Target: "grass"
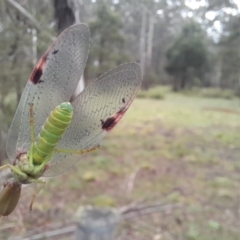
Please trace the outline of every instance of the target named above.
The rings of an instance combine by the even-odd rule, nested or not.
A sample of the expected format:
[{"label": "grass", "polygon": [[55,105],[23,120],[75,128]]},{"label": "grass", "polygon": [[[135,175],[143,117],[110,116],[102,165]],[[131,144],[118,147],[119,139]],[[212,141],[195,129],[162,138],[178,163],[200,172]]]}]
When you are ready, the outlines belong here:
[{"label": "grass", "polygon": [[227,99],[233,99],[237,97],[238,93],[235,91],[227,89],[213,88],[202,88],[194,87],[190,89],[186,89],[182,91],[183,94],[189,96],[196,96],[206,98],[210,98]]},{"label": "grass", "polygon": [[165,87],[161,86],[159,87],[157,87],[151,88],[147,90],[143,90],[139,91],[138,95],[136,96],[139,98],[144,98],[155,99],[159,99],[161,100],[165,98],[166,93],[170,92],[170,88],[169,87]]},{"label": "grass", "polygon": [[[163,91],[165,97],[164,101],[154,98],[144,98],[136,99],[127,113],[115,129],[102,141],[100,150],[87,155],[74,168],[59,176],[50,180],[46,186],[36,199],[34,212],[30,215],[25,215],[23,227],[15,230],[15,234],[22,234],[26,231],[64,219],[71,219],[79,206],[90,204],[100,206],[110,206],[119,207],[130,203],[144,197],[149,204],[155,201],[169,204],[179,202],[183,204],[183,208],[169,212],[158,213],[142,218],[140,222],[132,221],[127,225],[122,225],[121,230],[131,232],[132,239],[154,239],[158,234],[163,239],[214,240],[230,240],[239,239],[238,220],[239,216],[240,178],[240,166],[239,162],[240,150],[240,126],[239,101],[235,99],[197,98]],[[134,172],[136,175],[132,189],[128,189],[129,178]],[[23,195],[23,202],[29,202],[27,195]],[[143,221],[147,230],[141,225]],[[61,213],[62,218],[57,214]]]}]

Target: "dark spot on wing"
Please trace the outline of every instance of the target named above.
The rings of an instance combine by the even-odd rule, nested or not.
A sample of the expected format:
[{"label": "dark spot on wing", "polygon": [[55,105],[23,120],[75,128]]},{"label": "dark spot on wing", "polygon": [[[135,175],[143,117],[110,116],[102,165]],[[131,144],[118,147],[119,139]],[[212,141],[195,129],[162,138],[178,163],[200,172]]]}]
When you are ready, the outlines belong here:
[{"label": "dark spot on wing", "polygon": [[38,83],[40,83],[44,82],[44,81],[40,79]]},{"label": "dark spot on wing", "polygon": [[125,98],[122,98],[122,102],[125,103]]},{"label": "dark spot on wing", "polygon": [[44,172],[50,168],[49,164],[46,164],[43,171]]},{"label": "dark spot on wing", "polygon": [[113,127],[114,126],[115,118],[116,117],[112,117],[108,118],[105,122],[103,120],[102,122],[102,128],[103,130],[107,130],[107,131]]},{"label": "dark spot on wing", "polygon": [[31,76],[31,82],[35,84],[37,84],[39,81],[42,75],[42,69],[40,68],[35,68],[34,71]]},{"label": "dark spot on wing", "polygon": [[46,61],[47,57],[48,54],[46,54],[42,56],[36,65],[31,74],[29,80],[30,81],[34,84],[38,84],[40,81],[41,83],[40,79],[42,75],[44,66],[45,66]]},{"label": "dark spot on wing", "polygon": [[127,110],[129,108],[123,108],[121,109],[113,116],[109,118],[105,121],[102,121],[101,119],[102,125],[102,129],[106,131],[111,131],[116,125],[120,120],[124,114]]},{"label": "dark spot on wing", "polygon": [[54,56],[59,50],[54,50],[53,52]]},{"label": "dark spot on wing", "polygon": [[102,118],[101,120],[101,124],[103,125],[104,124],[104,120]]}]

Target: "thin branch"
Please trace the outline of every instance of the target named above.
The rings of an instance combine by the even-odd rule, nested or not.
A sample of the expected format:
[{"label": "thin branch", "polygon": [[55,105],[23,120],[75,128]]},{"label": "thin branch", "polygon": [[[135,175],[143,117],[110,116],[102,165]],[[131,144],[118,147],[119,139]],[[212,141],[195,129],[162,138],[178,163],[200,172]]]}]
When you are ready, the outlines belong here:
[{"label": "thin branch", "polygon": [[143,198],[143,199],[138,200],[131,203],[130,204],[119,208],[119,211],[121,215],[128,213],[130,211],[131,211],[141,204],[142,204],[147,200]]},{"label": "thin branch", "polygon": [[182,206],[182,204],[180,203],[176,204],[166,204],[168,205],[156,204],[151,206],[149,205],[144,206],[140,206],[134,209],[133,209],[125,214],[123,214],[121,218],[123,219],[134,218],[141,216],[142,216],[146,215],[160,212],[167,211],[177,208],[181,208]]},{"label": "thin branch", "polygon": [[[43,31],[44,28],[42,27],[41,26],[36,18],[23,7],[20,4],[13,0],[7,0],[7,2],[8,2],[24,16],[34,25],[34,29],[35,27],[39,32]],[[54,36],[47,32],[47,36],[52,40],[54,40],[57,38],[55,37]]]},{"label": "thin branch", "polygon": [[75,225],[74,225],[72,226],[71,226],[63,228],[55,229],[57,230],[48,231],[41,233],[25,238],[18,237],[16,238],[12,238],[9,240],[37,240],[46,238],[47,239],[51,237],[53,237],[65,234],[73,233],[75,230]]},{"label": "thin branch", "polygon": [[[159,203],[159,204],[146,205],[138,206],[137,202],[134,202],[126,207],[122,207],[117,210],[119,211],[121,216],[121,220],[125,220],[131,218],[133,218],[145,215],[164,211],[168,211],[173,209],[182,207],[182,204],[168,204],[164,205]],[[24,235],[28,237],[16,237],[9,239],[12,240],[36,240],[58,236],[66,234],[72,234],[75,232],[76,228],[75,224],[72,224],[72,222],[69,222],[67,227],[63,228],[63,227],[56,226],[55,229],[44,232],[39,233],[34,235],[34,233],[33,232],[29,233],[29,231],[26,235]]]},{"label": "thin branch", "polygon": [[140,170],[140,168],[137,168],[134,172],[130,173],[132,174],[130,175],[127,183],[126,192],[127,195],[130,196],[134,187],[135,180],[137,175]]},{"label": "thin branch", "polygon": [[25,8],[20,5],[20,4],[13,0],[6,0],[15,8],[23,15],[27,18],[34,24],[35,28],[36,28],[40,31],[41,31],[41,27],[37,20],[33,17],[33,15],[28,12]]}]

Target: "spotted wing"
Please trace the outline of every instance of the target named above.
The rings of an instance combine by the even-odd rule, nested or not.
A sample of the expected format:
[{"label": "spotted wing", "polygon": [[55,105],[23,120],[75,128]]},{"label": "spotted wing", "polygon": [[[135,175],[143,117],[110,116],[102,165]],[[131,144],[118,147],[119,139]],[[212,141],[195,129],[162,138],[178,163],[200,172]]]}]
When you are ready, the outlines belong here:
[{"label": "spotted wing", "polygon": [[55,107],[65,101],[69,101],[77,85],[82,74],[87,60],[89,48],[90,37],[89,28],[84,24],[77,24],[68,28],[62,33],[59,36],[38,62],[30,76],[21,98],[20,102],[9,130],[7,142],[7,153],[10,161],[14,161],[18,152],[26,152],[29,150],[30,142],[29,105],[33,103],[35,139],[36,138],[49,114]]},{"label": "spotted wing", "polygon": [[[90,148],[97,145],[100,141],[118,122],[127,110],[136,96],[141,84],[141,70],[139,64],[135,63],[127,63],[117,67],[104,74],[97,80],[84,89],[72,102],[73,108],[74,109],[72,121],[65,133],[62,139],[57,146],[57,148],[78,150]],[[71,154],[55,153],[49,165],[49,169],[44,173],[44,176],[53,176],[63,172],[77,162],[81,156],[77,154]]]}]

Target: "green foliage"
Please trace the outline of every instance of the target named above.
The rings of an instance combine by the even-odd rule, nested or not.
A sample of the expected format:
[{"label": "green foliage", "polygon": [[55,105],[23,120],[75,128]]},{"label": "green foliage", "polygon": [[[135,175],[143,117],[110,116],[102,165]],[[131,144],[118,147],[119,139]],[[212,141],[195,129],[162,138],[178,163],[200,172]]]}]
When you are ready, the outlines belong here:
[{"label": "green foliage", "polygon": [[220,224],[218,222],[211,220],[209,220],[208,223],[209,227],[213,229],[218,230],[220,228]]},{"label": "green foliage", "polygon": [[182,89],[186,87],[186,85],[192,85],[192,80],[197,77],[202,80],[205,72],[208,70],[208,60],[207,55],[208,55],[206,46],[204,42],[204,38],[199,24],[195,22],[191,21],[184,26],[181,34],[175,41],[172,47],[168,50],[166,54],[167,60],[166,70],[169,74],[174,76],[175,80],[173,84],[173,89],[175,90]]},{"label": "green foliage", "polygon": [[124,42],[124,37],[121,32],[122,26],[120,18],[115,12],[111,11],[107,4],[103,1],[97,1],[94,16],[96,16],[95,20],[89,22],[89,26],[91,31],[92,41],[87,68],[88,73],[87,74],[88,77],[98,76],[110,69],[128,60],[127,55],[123,52]]},{"label": "green foliage", "polygon": [[[127,206],[144,198],[144,206],[151,206],[159,201],[167,204],[182,203],[182,208],[171,208],[170,214],[165,214],[163,219],[160,213],[149,214],[144,223],[150,225],[155,229],[171,223],[171,235],[178,236],[180,230],[182,239],[200,240],[225,239],[234,240],[239,238],[238,216],[236,214],[238,204],[239,174],[239,121],[239,115],[213,111],[205,111],[204,107],[233,109],[237,111],[239,107],[239,99],[228,100],[222,99],[189,98],[181,94],[169,93],[169,88],[162,87],[162,91],[167,90],[167,97],[163,102],[150,99],[136,99],[120,123],[104,140],[101,147],[98,151],[84,155],[84,161],[80,161],[74,168],[56,178],[52,178],[35,201],[33,213],[24,215],[22,223],[26,228],[26,221],[30,221],[27,230],[32,231],[47,223],[53,224],[71,218],[75,213],[79,205],[88,204],[100,206],[111,206],[118,207]],[[95,181],[89,182],[82,180],[82,176],[90,170],[97,177]],[[227,137],[231,135],[232,141],[216,141],[217,132]],[[131,176],[136,176],[130,194],[126,194]],[[155,239],[149,232],[146,238],[141,231],[136,239]],[[228,209],[228,218],[222,218],[224,209]],[[22,197],[28,205],[31,197],[30,191],[27,199]],[[37,222],[32,220],[33,214],[38,218]],[[52,219],[48,214],[55,210]],[[18,235],[22,234],[15,230],[13,234]],[[40,208],[44,205],[48,205],[48,209]],[[230,146],[235,140],[235,147]],[[26,206],[24,213],[28,211],[28,206]],[[121,233],[127,229],[123,226]],[[212,159],[218,159],[218,162],[213,162]],[[227,225],[232,218],[231,226]],[[100,176],[104,171],[104,177]],[[2,235],[5,230],[0,233],[2,239]],[[133,226],[131,220],[129,225]],[[57,211],[61,212],[57,216]]]},{"label": "green foliage", "polygon": [[107,195],[100,195],[95,197],[91,200],[91,204],[95,206],[104,207],[114,207],[116,205],[115,200],[111,197]]},{"label": "green foliage", "polygon": [[[20,14],[18,10],[11,6],[6,2],[0,1],[0,77],[0,120],[1,124],[0,135],[0,161],[6,157],[5,150],[5,142],[7,131],[16,108],[21,96],[22,90],[25,85],[34,65],[33,62],[35,58],[33,55],[33,46],[32,42],[33,38],[32,31],[34,29],[34,25],[28,24],[26,18]],[[37,9],[36,13],[34,17],[38,19],[42,26],[49,23],[52,18],[52,10],[51,5],[45,1],[44,3],[35,0],[28,2],[30,3],[23,6],[27,11],[32,12],[33,9]],[[36,58],[39,58],[47,48],[51,42],[49,36],[54,31],[48,28],[46,29],[42,28],[42,31],[36,32],[37,55]]]},{"label": "green foliage", "polygon": [[197,240],[199,236],[199,231],[197,226],[193,224],[190,224],[187,234],[187,239],[190,240]]},{"label": "green foliage", "polygon": [[151,71],[146,75],[147,81],[147,86],[152,86],[158,84],[160,84],[160,79],[158,75],[153,71]]},{"label": "green foliage", "polygon": [[232,99],[237,97],[237,93],[234,91],[229,89],[211,88],[206,88],[194,87],[190,89],[185,89],[181,91],[181,93],[187,96],[192,96],[208,98],[217,98],[228,99]]},{"label": "green foliage", "polygon": [[[207,38],[208,49],[215,55],[209,64],[201,64],[208,56],[202,31],[199,27],[189,26],[177,39],[169,58],[177,68],[169,68],[177,80],[177,88],[181,87],[181,80],[185,78],[187,87],[198,86],[198,88],[186,89],[179,94],[170,93],[169,88],[157,87],[148,91],[139,93],[139,97],[147,99],[136,99],[123,120],[103,142],[103,146],[100,150],[85,156],[86,161],[82,161],[72,171],[53,179],[52,188],[48,184],[34,205],[47,203],[50,207],[48,213],[35,211],[28,226],[24,225],[21,233],[38,228],[43,222],[46,228],[48,223],[60,220],[56,215],[59,210],[55,212],[55,202],[63,206],[60,211],[64,219],[68,219],[81,202],[91,202],[96,205],[109,206],[123,206],[138,200],[136,196],[157,201],[184,202],[182,221],[179,225],[175,223],[179,215],[174,208],[160,222],[150,215],[145,221],[154,228],[163,228],[171,222],[169,230],[159,234],[159,238],[172,238],[177,236],[183,239],[211,240],[239,239],[238,218],[237,214],[239,181],[232,179],[239,176],[239,115],[226,111],[205,111],[205,107],[233,109],[238,113],[240,101],[234,98],[234,91],[239,88],[239,38],[239,14],[234,15],[225,13],[235,9],[231,0],[209,0],[206,5],[198,8],[197,13],[205,32],[213,28],[213,21],[206,20],[205,13],[210,10],[216,13],[217,19],[224,28],[219,34],[221,38],[220,45]],[[153,40],[153,53],[148,81],[154,86],[159,83],[172,84],[172,78],[165,79],[163,69],[166,64],[165,53],[174,41],[174,29],[180,29],[184,24],[184,17],[189,10],[183,1],[171,1],[171,7],[167,1],[131,0],[121,0],[117,1],[105,0],[91,1],[83,0],[84,4],[80,10],[81,21],[90,23],[92,40],[87,71],[89,78],[94,78],[109,69],[125,61],[138,59],[142,14],[140,6],[147,7],[148,11],[146,33],[149,29],[149,14],[160,13],[156,15]],[[7,129],[10,123],[23,87],[33,66],[32,60],[32,34],[28,31],[34,27],[32,23],[6,1],[0,0],[0,120],[1,124],[0,141],[0,152],[5,150],[5,141]],[[38,58],[52,42],[47,35],[50,31],[54,37],[52,10],[50,1],[19,1],[37,20],[43,29],[37,32],[38,41],[37,46]],[[131,194],[126,195],[125,182],[134,172],[138,169]],[[211,86],[220,87],[224,90],[212,88],[199,89],[206,84],[204,76],[209,67],[211,71],[207,78]],[[139,230],[137,239],[158,238],[150,235],[144,238]],[[222,218],[224,209],[228,209],[228,219]],[[190,98],[182,95],[200,96],[203,98]],[[165,99],[165,101],[157,101],[148,98]],[[23,223],[28,216],[24,214]],[[32,221],[33,216],[39,221]],[[226,91],[226,87],[234,90]]]},{"label": "green foliage", "polygon": [[171,90],[167,87],[162,87],[158,86],[160,87],[154,87],[147,90],[140,90],[137,96],[139,98],[144,98],[155,99],[159,99],[163,100],[165,97],[165,95]]},{"label": "green foliage", "polygon": [[223,90],[225,89],[213,88],[204,88],[200,90],[200,96],[210,98],[216,98],[231,99],[235,97],[235,92],[231,90],[227,89]]},{"label": "green foliage", "polygon": [[240,30],[239,26],[240,22],[240,16],[235,16],[237,17],[231,17],[228,22],[225,26],[225,34],[222,36],[218,45],[220,50],[219,52],[219,56],[221,61],[221,67],[222,65],[221,71],[220,86],[223,88],[239,89],[239,82],[240,70],[239,66],[240,58],[240,52],[239,48],[240,42]]},{"label": "green foliage", "polygon": [[84,173],[82,177],[83,180],[87,182],[92,182],[97,180],[97,175],[96,177],[97,174],[96,173],[91,171],[88,171]]},{"label": "green foliage", "polygon": [[112,162],[110,158],[107,158],[103,156],[97,156],[94,160],[95,165],[98,166],[99,169],[105,169],[105,170],[111,167],[112,166]]},{"label": "green foliage", "polygon": [[234,185],[234,181],[226,177],[216,177],[212,182],[212,186],[216,188],[222,188],[231,189]]}]

